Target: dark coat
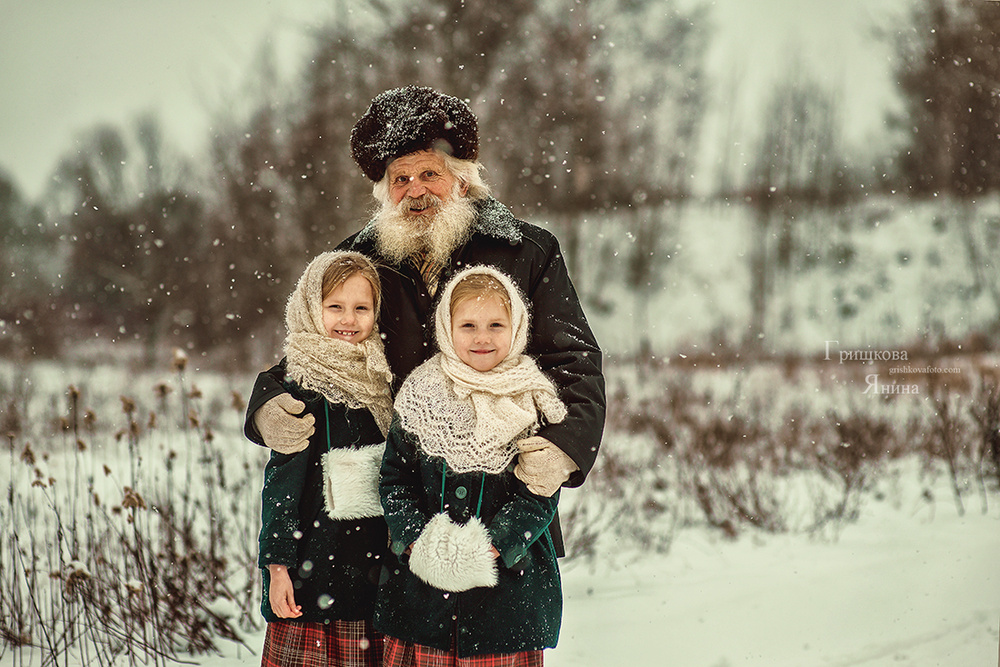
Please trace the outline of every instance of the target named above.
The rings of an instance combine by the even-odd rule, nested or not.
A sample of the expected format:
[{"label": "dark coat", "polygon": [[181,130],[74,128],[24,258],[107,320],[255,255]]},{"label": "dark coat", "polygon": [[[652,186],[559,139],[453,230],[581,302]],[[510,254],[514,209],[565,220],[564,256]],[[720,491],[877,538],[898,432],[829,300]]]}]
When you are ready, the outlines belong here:
[{"label": "dark coat", "polygon": [[[443,458],[428,456],[418,448],[416,437],[404,431],[396,419],[389,431],[379,487],[392,541],[392,550],[400,559],[381,588],[374,617],[375,628],[381,632],[406,641],[449,651],[453,637],[458,657],[492,653],[509,653],[555,647],[557,643],[562,613],[562,594],[555,550],[548,527],[554,519],[558,495],[550,498],[532,495],[524,484],[513,475],[512,466],[500,474],[468,473],[457,474],[447,469]],[[497,585],[450,594],[429,585],[410,571],[405,550],[417,539],[432,515],[445,511],[452,521],[462,525],[477,514],[486,527],[493,545],[499,552]]]},{"label": "dark coat", "polygon": [[[295,589],[295,602],[302,607],[303,616],[293,620],[303,622],[324,622],[332,620],[371,620],[380,575],[388,559],[386,524],[382,516],[338,521],[330,518],[324,506],[322,455],[330,449],[357,447],[382,443],[384,438],[370,412],[327,401],[322,395],[290,384],[287,388],[294,397],[306,403],[306,411],[316,417],[316,431],[305,450],[289,456],[272,451],[265,469],[262,496],[262,527],[260,532],[258,565],[262,568],[264,580],[261,610],[267,622],[281,620],[272,612],[268,598],[270,579],[266,565],[286,564]],[[268,399],[262,397],[250,402],[253,410]]]},{"label": "dark coat", "polygon": [[[487,198],[477,204],[479,212],[469,239],[452,253],[450,264],[444,268],[438,284],[443,286],[454,273],[470,265],[488,264],[510,276],[526,298],[532,315],[526,354],[534,358],[543,372],[553,380],[569,413],[562,423],[547,425],[537,434],[546,438],[571,457],[581,469],[570,477],[567,486],[579,486],[593,467],[601,440],[605,417],[605,391],[601,351],[587,321],[564,262],[557,239],[546,230],[514,218],[510,211],[494,198]],[[393,265],[377,251],[374,227],[370,224],[340,244],[339,249],[359,251],[378,263],[383,292],[379,328],[385,338],[385,353],[395,378],[394,391],[414,368],[437,352],[433,337],[435,300],[430,296],[419,273],[410,264]],[[272,396],[281,392],[281,378],[276,368],[260,376],[253,392]],[[248,411],[244,432],[250,440],[263,444]],[[561,555],[562,542],[557,522],[553,527],[553,537]]]}]

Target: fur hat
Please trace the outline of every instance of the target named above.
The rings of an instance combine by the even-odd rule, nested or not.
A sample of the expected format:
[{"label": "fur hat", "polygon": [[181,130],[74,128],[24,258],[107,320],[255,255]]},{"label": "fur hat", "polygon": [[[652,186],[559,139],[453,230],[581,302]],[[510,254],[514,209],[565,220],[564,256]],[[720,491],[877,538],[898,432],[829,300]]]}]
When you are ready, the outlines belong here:
[{"label": "fur hat", "polygon": [[477,119],[467,104],[457,98],[440,93],[429,87],[409,86],[386,91],[375,97],[369,108],[353,128],[351,135],[351,155],[367,177],[376,183],[381,180],[389,163],[395,158],[418,151],[435,148],[460,159],[475,160],[478,155],[478,136]]}]

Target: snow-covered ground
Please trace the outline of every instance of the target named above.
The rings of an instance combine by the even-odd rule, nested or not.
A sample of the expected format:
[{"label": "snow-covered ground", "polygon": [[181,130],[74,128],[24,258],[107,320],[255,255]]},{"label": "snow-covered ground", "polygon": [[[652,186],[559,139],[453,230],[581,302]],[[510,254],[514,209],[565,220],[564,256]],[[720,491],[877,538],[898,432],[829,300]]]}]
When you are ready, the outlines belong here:
[{"label": "snow-covered ground", "polygon": [[[893,498],[866,501],[859,522],[845,525],[837,538],[815,539],[803,534],[767,535],[746,532],[734,542],[700,529],[680,530],[668,554],[614,553],[590,562],[574,561],[564,564],[565,614],[559,648],[545,652],[548,667],[662,666],[695,667],[966,667],[999,665],[1000,605],[1000,503],[995,494],[985,515],[979,502],[969,503],[965,516],[959,516],[945,484],[932,502],[921,492],[903,489]],[[191,658],[204,667],[230,667],[259,664],[259,656],[230,644],[223,655]],[[246,643],[259,652],[264,633],[247,635]],[[14,665],[9,654],[0,665]]]},{"label": "snow-covered ground", "polygon": [[[948,475],[941,469],[928,474],[925,455],[913,453],[884,463],[861,500],[857,521],[823,525],[819,533],[809,533],[807,517],[815,508],[784,504],[790,529],[777,535],[742,526],[735,540],[696,521],[668,530],[665,554],[605,532],[595,543],[594,555],[563,561],[565,608],[560,646],[545,653],[548,667],[660,666],[699,667],[961,667],[1000,664],[1000,495],[992,478],[981,488],[974,479],[962,476],[964,515],[959,514]],[[206,393],[204,413],[218,416],[219,439],[239,449],[247,444],[237,437],[242,410],[221,407],[227,386],[214,386],[219,379],[207,374],[197,380]],[[605,457],[637,472],[657,465],[654,444],[613,431],[605,444]],[[244,636],[248,649],[221,640],[222,656],[182,656],[205,667],[258,665],[263,631]],[[94,368],[88,376],[95,388],[85,388],[85,405],[94,405],[101,420],[111,419],[123,379],[100,375]],[[603,482],[594,474],[582,489],[565,491],[561,503],[565,509],[612,500],[597,496]],[[79,376],[79,372],[53,366],[33,372],[35,400],[45,402],[43,386]],[[0,648],[0,667],[40,666],[39,655],[14,655],[7,647]],[[95,447],[111,457],[121,446],[99,435],[93,436]],[[35,419],[52,420],[41,409],[23,413]],[[145,434],[153,459],[158,435]],[[752,373],[744,373],[742,387],[755,384]],[[718,393],[718,409],[726,409],[725,393]],[[713,373],[708,379],[727,384],[726,378]],[[16,389],[14,368],[6,382]],[[55,472],[57,458],[46,463]],[[812,399],[821,413],[825,404]]]},{"label": "snow-covered ground", "polygon": [[570,567],[565,574],[566,612],[560,646],[549,654],[549,667],[597,665],[724,667],[797,667],[956,666],[991,665],[997,662],[1000,617],[1000,514],[995,507],[988,517],[972,511],[959,518],[952,506],[940,505],[932,520],[929,506],[902,511],[878,505],[870,507],[858,524],[847,526],[836,542],[812,541],[805,536],[745,537],[730,543],[697,531],[681,531],[668,556],[646,556],[625,567],[590,571]]}]

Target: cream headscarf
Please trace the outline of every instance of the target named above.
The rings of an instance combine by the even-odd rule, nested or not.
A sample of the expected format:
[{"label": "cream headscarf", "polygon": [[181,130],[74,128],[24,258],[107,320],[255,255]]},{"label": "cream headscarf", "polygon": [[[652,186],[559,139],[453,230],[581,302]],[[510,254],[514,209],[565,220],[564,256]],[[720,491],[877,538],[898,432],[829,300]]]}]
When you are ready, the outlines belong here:
[{"label": "cream headscarf", "polygon": [[288,332],[285,343],[286,376],[303,388],[319,392],[331,402],[342,403],[354,409],[368,408],[385,435],[392,417],[392,401],[389,387],[392,377],[384,352],[383,344],[376,325],[369,338],[357,344],[329,337],[323,325],[322,287],[324,275],[330,265],[345,257],[352,257],[370,265],[369,260],[358,252],[333,251],[320,254],[307,266],[286,306],[286,327]]},{"label": "cream headscarf", "polygon": [[[421,449],[431,455],[443,457],[451,469],[457,472],[481,471],[495,474],[503,471],[518,452],[516,440],[533,433],[541,424],[540,413],[548,423],[560,422],[566,417],[566,408],[559,399],[554,385],[524,352],[527,346],[529,315],[526,305],[513,283],[505,274],[489,266],[474,266],[457,273],[445,287],[435,314],[435,332],[440,352],[413,371],[403,384],[394,405],[404,429],[418,437]],[[511,304],[512,343],[507,356],[494,368],[485,372],[477,371],[460,360],[455,350],[451,330],[451,297],[457,283],[467,276],[476,273],[487,274],[497,279],[507,289]]]}]

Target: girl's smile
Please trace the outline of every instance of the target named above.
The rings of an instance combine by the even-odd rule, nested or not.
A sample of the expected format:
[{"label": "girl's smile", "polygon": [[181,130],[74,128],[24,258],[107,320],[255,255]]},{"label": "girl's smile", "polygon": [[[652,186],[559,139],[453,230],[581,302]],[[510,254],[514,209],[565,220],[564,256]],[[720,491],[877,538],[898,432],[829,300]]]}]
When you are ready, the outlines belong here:
[{"label": "girl's smile", "polygon": [[365,340],[372,332],[375,324],[374,299],[371,284],[359,273],[354,273],[327,295],[323,301],[323,327],[329,337],[356,344]]}]

